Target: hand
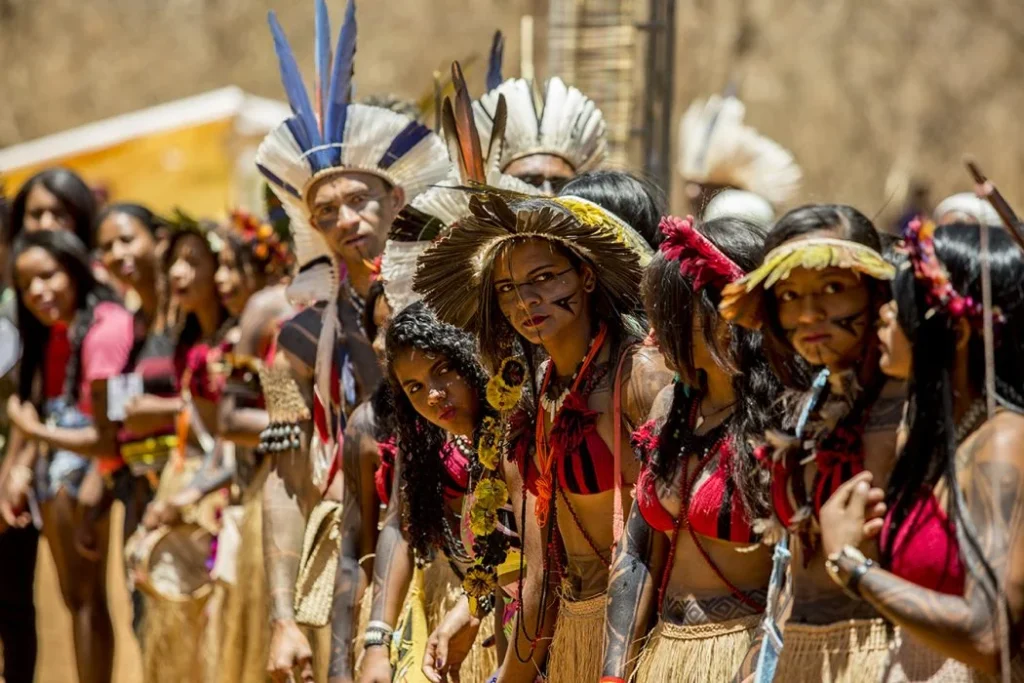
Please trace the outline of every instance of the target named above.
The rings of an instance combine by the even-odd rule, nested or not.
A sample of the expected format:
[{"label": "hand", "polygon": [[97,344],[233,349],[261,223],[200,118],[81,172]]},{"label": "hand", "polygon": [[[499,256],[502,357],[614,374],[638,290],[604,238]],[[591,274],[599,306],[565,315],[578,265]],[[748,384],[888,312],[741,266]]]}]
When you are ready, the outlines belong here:
[{"label": "hand", "polygon": [[18,528],[26,528],[32,521],[30,510],[28,508],[28,496],[31,488],[32,470],[25,465],[14,465],[3,483],[3,487],[0,493],[0,515],[7,526]]},{"label": "hand", "polygon": [[460,683],[459,671],[462,663],[468,655],[476,639],[481,622],[470,613],[468,600],[464,595],[454,608],[448,612],[429,638],[426,647],[422,668],[424,675],[433,683],[441,683],[449,680],[455,683]]},{"label": "hand", "polygon": [[299,669],[299,680],[303,683],[314,683],[314,677],[311,646],[296,622],[292,620],[274,621],[272,628],[272,636],[269,651],[267,670],[275,683],[289,683],[293,680],[294,670]]},{"label": "hand", "polygon": [[21,401],[15,393],[9,397],[7,404],[7,414],[11,423],[25,434],[25,436],[33,439],[40,430],[42,426],[35,408],[31,403]]},{"label": "hand", "polygon": [[847,545],[859,547],[864,540],[877,536],[882,530],[886,508],[884,501],[885,491],[871,486],[872,474],[866,470],[847,481],[836,490],[822,508],[819,515],[823,549],[826,556],[832,555]]},{"label": "hand", "polygon": [[163,526],[172,526],[178,524],[182,521],[181,512],[181,508],[176,505],[170,500],[158,500],[150,503],[145,510],[142,521],[142,525],[148,530],[153,530]]},{"label": "hand", "polygon": [[391,683],[393,675],[388,648],[381,646],[375,646],[365,650],[362,663],[360,683]]}]

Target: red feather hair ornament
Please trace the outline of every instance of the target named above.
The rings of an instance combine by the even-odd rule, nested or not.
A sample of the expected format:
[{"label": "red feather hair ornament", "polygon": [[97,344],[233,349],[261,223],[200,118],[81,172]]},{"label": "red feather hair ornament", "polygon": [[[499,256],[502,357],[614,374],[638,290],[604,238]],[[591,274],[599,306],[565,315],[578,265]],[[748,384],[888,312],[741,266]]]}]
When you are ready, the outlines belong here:
[{"label": "red feather hair ornament", "polygon": [[666,216],[661,219],[659,227],[665,237],[660,246],[661,253],[669,260],[678,260],[680,264],[680,273],[691,280],[694,291],[699,291],[709,284],[719,289],[745,276],[744,271],[705,237],[694,229],[694,220],[691,215],[683,219],[673,216]]}]

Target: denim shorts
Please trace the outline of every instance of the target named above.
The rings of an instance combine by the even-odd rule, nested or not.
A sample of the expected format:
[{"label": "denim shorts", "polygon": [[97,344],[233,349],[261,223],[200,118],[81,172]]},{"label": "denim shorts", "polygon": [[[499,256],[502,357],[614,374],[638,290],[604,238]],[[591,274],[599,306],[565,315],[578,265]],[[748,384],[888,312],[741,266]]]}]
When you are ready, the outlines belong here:
[{"label": "denim shorts", "polygon": [[[90,459],[67,450],[56,450],[51,452],[48,458],[37,461],[37,494],[40,500],[52,500],[62,488],[72,497],[77,497],[82,483],[91,464]],[[73,405],[69,405],[63,398],[49,400],[44,409],[44,415],[58,427],[70,429],[88,427],[92,420]]]}]

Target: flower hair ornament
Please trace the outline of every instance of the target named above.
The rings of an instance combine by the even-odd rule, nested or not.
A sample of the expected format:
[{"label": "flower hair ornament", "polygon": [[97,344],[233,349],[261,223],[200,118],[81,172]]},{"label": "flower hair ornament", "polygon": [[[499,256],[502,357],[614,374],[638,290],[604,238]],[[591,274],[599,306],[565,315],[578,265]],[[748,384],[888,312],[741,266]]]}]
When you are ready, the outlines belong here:
[{"label": "flower hair ornament", "polygon": [[273,224],[263,222],[260,218],[244,210],[236,209],[231,212],[226,228],[229,234],[235,235],[250,252],[265,274],[281,276],[288,273],[295,261],[287,240],[287,235],[279,234]]},{"label": "flower hair ornament", "polygon": [[[925,318],[929,319],[942,309],[952,319],[966,318],[974,327],[982,326],[984,308],[982,302],[958,293],[950,281],[948,273],[936,254],[934,244],[934,236],[937,226],[933,221],[916,218],[909,223],[904,231],[904,242],[902,250],[908,257],[905,268],[913,268],[915,278],[927,287],[926,298],[931,307],[925,313]],[[993,321],[998,323],[1003,321],[1003,317],[998,308],[993,308]]]},{"label": "flower hair ornament", "polygon": [[695,229],[693,216],[688,216],[684,219],[673,216],[664,216],[658,226],[665,237],[660,246],[660,250],[668,260],[679,260],[681,274],[690,279],[694,290],[699,291],[711,284],[719,290],[727,285],[740,279],[745,275],[744,271],[721,251],[709,240]]}]

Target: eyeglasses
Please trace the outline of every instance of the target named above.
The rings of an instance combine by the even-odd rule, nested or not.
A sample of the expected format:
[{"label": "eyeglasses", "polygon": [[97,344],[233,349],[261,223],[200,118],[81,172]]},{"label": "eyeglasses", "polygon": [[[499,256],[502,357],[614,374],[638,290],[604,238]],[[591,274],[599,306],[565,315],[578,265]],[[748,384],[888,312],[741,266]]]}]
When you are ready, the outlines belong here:
[{"label": "eyeglasses", "polygon": [[347,208],[357,215],[364,218],[378,208],[381,200],[381,195],[360,193],[347,196],[340,201],[320,205],[314,208],[312,219],[316,227],[322,231],[332,228],[337,224],[342,212],[343,207]]}]

